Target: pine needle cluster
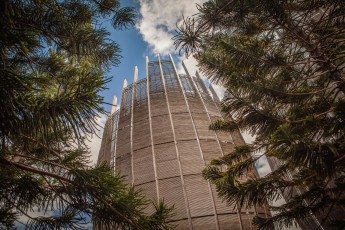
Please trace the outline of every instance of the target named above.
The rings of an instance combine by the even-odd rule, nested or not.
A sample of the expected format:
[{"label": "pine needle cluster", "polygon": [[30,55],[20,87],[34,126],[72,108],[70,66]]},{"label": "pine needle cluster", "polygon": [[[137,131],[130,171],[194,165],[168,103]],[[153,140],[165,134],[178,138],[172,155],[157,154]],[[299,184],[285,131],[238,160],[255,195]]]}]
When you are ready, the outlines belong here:
[{"label": "pine needle cluster", "polygon": [[[274,201],[283,193],[288,202],[280,207],[273,207],[279,214],[268,218],[256,217],[253,222],[261,229],[269,229],[273,222],[279,228],[293,225],[295,219],[304,228],[307,219],[317,219],[312,229],[343,229],[345,225],[345,193],[345,144],[345,97],[345,2],[340,0],[292,0],[288,1],[268,0],[255,1],[251,0],[211,0],[197,7],[199,11],[196,15],[184,19],[174,38],[176,46],[179,50],[195,56],[203,73],[216,83],[225,87],[230,95],[222,101],[222,110],[229,120],[216,122],[209,127],[217,131],[231,132],[238,128],[257,137],[252,145],[239,146],[231,153],[214,161],[204,171],[205,178],[213,182],[217,187],[219,195],[229,202],[244,207],[263,204],[267,201]],[[276,170],[263,178],[251,178],[245,181],[238,181],[238,177],[247,173],[262,155],[266,155],[271,161],[275,161]]]},{"label": "pine needle cluster", "polygon": [[74,0],[59,1],[51,0],[2,0],[0,4],[0,190],[0,228],[11,229],[21,222],[27,229],[84,229],[92,219],[94,226],[103,226],[120,227],[124,229],[167,229],[166,220],[171,216],[171,209],[163,203],[155,204],[155,212],[148,214],[143,211],[150,202],[136,189],[126,184],[120,175],[114,175],[109,167],[103,164],[92,167],[88,166],[88,150],[85,144],[85,138],[89,138],[99,128],[95,118],[105,112],[102,106],[103,100],[100,93],[109,81],[105,74],[110,65],[117,65],[121,58],[119,45],[108,38],[109,33],[101,25],[102,20],[110,19],[115,29],[125,29],[135,23],[135,10],[127,7],[121,8],[118,0],[88,0],[84,1]]}]

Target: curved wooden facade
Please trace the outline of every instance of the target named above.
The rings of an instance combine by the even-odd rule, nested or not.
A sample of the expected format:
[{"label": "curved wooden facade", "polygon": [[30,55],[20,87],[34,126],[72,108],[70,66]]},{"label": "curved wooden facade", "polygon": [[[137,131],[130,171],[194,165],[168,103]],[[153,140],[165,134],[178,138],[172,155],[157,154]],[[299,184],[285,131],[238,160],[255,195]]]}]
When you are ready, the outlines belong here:
[{"label": "curved wooden facade", "polygon": [[201,172],[212,159],[223,155],[232,150],[234,146],[244,144],[240,132],[235,132],[230,135],[211,131],[208,128],[211,121],[222,118],[218,108],[219,104],[219,99],[212,88],[207,89],[205,85],[199,76],[190,76],[187,71],[185,75],[178,75],[173,60],[160,60],[158,55],[158,61],[151,62],[147,61],[147,78],[134,83],[123,90],[120,109],[112,114],[106,123],[99,157],[99,161],[107,161],[123,174],[129,182],[143,189],[148,197],[155,200],[163,198],[170,205],[174,204],[176,214],[173,219],[177,229],[226,229],[237,230],[256,229],[251,224],[252,217],[258,212],[265,215],[265,210],[261,208],[240,211],[233,207],[228,206],[218,198],[214,187],[202,178]]}]

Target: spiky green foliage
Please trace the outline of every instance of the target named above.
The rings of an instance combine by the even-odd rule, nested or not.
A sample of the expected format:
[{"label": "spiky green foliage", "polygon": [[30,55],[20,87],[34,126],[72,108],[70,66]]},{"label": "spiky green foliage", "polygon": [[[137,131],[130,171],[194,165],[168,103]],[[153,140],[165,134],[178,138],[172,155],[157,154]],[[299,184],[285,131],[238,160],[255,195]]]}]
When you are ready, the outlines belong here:
[{"label": "spiky green foliage", "polygon": [[0,142],[0,228],[10,229],[20,222],[28,229],[83,229],[92,220],[96,226],[119,226],[125,229],[165,229],[169,227],[165,222],[170,216],[171,210],[162,203],[156,205],[156,211],[151,214],[145,214],[144,210],[150,202],[136,189],[127,185],[119,174],[114,176],[110,168],[105,165],[88,166],[88,150],[84,141],[98,129],[95,117],[105,113],[102,107],[103,99],[99,94],[109,80],[104,73],[110,65],[118,65],[121,56],[119,46],[107,37],[109,33],[98,24],[103,20],[112,19],[115,28],[122,29],[134,24],[135,16],[132,8],[121,8],[118,0],[88,0],[84,1],[74,0],[59,1],[51,0],[38,1],[34,0],[25,1],[5,0],[0,2]]},{"label": "spiky green foliage", "polygon": [[[225,86],[230,96],[223,100],[222,107],[223,113],[234,119],[230,121],[218,121],[209,127],[215,130],[229,132],[237,128],[256,136],[254,144],[238,148],[231,154],[215,161],[204,171],[205,178],[216,184],[220,196],[243,207],[274,200],[283,192],[288,202],[277,209],[280,214],[270,218],[257,217],[254,221],[260,229],[269,228],[273,222],[279,227],[292,225],[294,219],[302,223],[312,211],[321,225],[328,229],[344,226],[344,208],[345,132],[344,126],[345,86],[345,2],[340,0],[283,1],[273,0],[242,0],[211,0],[198,7],[199,13],[190,18],[186,18],[174,37],[176,47],[195,56],[203,73],[215,83]],[[256,153],[260,153],[278,160],[280,164],[275,164],[277,170],[262,178],[251,178],[246,181],[236,180],[237,176],[245,174],[250,169],[249,162],[256,162],[260,157],[249,157]]]}]

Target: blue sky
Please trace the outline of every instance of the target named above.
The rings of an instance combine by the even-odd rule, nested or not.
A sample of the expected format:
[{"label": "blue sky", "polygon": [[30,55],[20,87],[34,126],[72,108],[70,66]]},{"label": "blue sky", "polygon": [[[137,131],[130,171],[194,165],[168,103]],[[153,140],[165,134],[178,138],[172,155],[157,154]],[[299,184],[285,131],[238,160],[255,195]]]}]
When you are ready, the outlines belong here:
[{"label": "blue sky", "polygon": [[[133,78],[134,68],[137,65],[140,71],[139,78],[144,78],[145,72],[145,55],[148,55],[153,52],[149,49],[147,42],[142,39],[142,36],[137,28],[131,28],[126,30],[120,31],[115,31],[112,27],[109,22],[105,25],[111,34],[110,38],[120,45],[122,58],[121,63],[117,66],[113,66],[107,74],[113,80],[107,85],[108,89],[102,92],[102,96],[104,96],[106,102],[111,103],[115,94],[120,98],[124,79],[126,78],[131,83]],[[135,7],[138,12],[140,8],[140,5],[138,1],[132,0],[122,0],[122,6],[128,6]],[[104,106],[109,113],[110,110],[110,105],[104,105]]]}]

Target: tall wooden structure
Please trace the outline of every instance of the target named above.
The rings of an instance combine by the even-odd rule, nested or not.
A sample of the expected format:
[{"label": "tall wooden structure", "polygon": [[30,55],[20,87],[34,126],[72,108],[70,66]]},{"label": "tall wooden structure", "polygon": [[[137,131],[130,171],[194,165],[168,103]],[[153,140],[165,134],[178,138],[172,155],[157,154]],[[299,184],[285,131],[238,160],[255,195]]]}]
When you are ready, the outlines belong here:
[{"label": "tall wooden structure", "polygon": [[134,74],[134,83],[128,86],[125,82],[119,111],[114,111],[106,123],[99,157],[99,161],[107,161],[124,175],[129,182],[143,189],[148,197],[155,200],[163,198],[170,205],[174,204],[176,214],[173,219],[177,229],[222,229],[241,230],[254,229],[251,223],[253,217],[257,212],[265,215],[265,210],[261,208],[246,210],[238,210],[234,207],[228,206],[218,198],[214,187],[202,178],[201,172],[211,160],[231,151],[236,146],[244,143],[241,135],[238,131],[231,134],[231,135],[209,131],[210,122],[222,118],[219,109],[219,100],[211,85],[208,90],[199,76],[190,76],[185,67],[186,74],[178,75],[173,60],[161,60],[158,55],[158,60],[153,62],[146,61],[147,78],[139,81],[137,67]]}]

